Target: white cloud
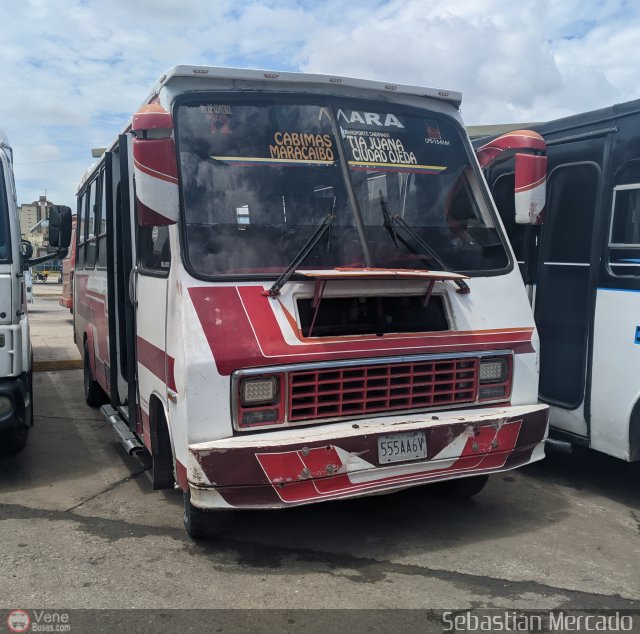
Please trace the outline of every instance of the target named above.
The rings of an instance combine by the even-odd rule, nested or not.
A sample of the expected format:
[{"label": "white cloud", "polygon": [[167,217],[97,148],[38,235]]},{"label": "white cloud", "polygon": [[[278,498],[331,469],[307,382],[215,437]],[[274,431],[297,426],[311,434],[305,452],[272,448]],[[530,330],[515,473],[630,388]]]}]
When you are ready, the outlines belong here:
[{"label": "white cloud", "polygon": [[463,114],[468,123],[545,120],[639,97],[640,37],[640,8],[624,0],[482,0],[449,0],[445,3],[428,0],[326,0],[320,3],[312,0],[215,0],[29,0],[0,4],[0,84],[3,88],[0,103],[0,126],[6,130],[15,148],[18,188],[21,201],[34,200],[46,187],[50,200],[73,206],[75,186],[91,161],[90,148],[110,144],[160,74],[175,64],[186,63],[288,69],[350,75],[463,90]]},{"label": "white cloud", "polygon": [[445,4],[419,0],[395,0],[371,14],[359,24],[325,28],[310,39],[306,50],[308,59],[303,68],[312,72],[335,72],[458,89],[463,91],[463,113],[469,123],[542,120],[574,113],[638,96],[637,71],[640,54],[630,43],[640,41],[640,13],[621,2],[567,2],[533,1],[514,3],[501,0],[454,0]]}]

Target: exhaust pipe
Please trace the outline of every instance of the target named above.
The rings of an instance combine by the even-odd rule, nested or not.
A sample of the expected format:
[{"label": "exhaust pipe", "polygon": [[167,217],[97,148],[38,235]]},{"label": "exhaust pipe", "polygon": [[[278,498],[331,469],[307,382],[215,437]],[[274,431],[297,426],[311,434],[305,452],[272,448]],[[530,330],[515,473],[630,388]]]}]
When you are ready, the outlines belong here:
[{"label": "exhaust pipe", "polygon": [[129,455],[134,455],[143,451],[144,447],[118,414],[112,407],[107,405],[102,407],[101,411],[104,417],[112,426],[118,439]]},{"label": "exhaust pipe", "polygon": [[567,454],[571,454],[573,450],[573,445],[571,442],[554,438],[547,438],[545,448],[551,451]]}]

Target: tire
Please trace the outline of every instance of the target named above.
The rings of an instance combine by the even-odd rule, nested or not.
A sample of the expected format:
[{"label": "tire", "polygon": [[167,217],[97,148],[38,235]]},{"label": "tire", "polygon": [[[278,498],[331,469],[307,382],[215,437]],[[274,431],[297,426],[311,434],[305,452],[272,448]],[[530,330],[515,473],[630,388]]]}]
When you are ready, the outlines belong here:
[{"label": "tire", "polygon": [[174,462],[172,448],[167,423],[161,406],[158,405],[152,410],[158,413],[153,417],[156,421],[155,428],[151,430],[152,484],[154,490],[170,489],[174,487]]},{"label": "tire", "polygon": [[489,475],[482,475],[456,479],[440,483],[440,489],[439,493],[443,496],[450,497],[456,499],[467,499],[472,497],[481,492],[489,480]]},{"label": "tire", "polygon": [[87,344],[85,340],[84,349],[84,384],[85,402],[91,407],[96,408],[108,402],[106,395],[99,384],[94,379],[91,371],[89,355]]},{"label": "tire", "polygon": [[195,540],[213,538],[217,537],[228,527],[231,516],[230,512],[226,511],[205,511],[192,505],[190,501],[190,492],[183,492],[183,520],[185,530],[190,538]]},{"label": "tire", "polygon": [[0,455],[13,455],[18,453],[26,446],[29,434],[29,427],[24,426],[20,426],[0,431]]}]

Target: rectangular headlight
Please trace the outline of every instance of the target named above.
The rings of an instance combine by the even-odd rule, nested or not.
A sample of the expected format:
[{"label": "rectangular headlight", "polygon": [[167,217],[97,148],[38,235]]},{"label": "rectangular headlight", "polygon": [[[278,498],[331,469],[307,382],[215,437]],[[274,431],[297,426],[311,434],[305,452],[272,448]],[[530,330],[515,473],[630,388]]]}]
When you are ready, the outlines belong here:
[{"label": "rectangular headlight", "polygon": [[489,360],[481,360],[479,373],[480,383],[501,383],[506,380],[507,370],[507,362],[503,359],[491,359]]},{"label": "rectangular headlight", "polygon": [[243,379],[240,386],[240,391],[241,401],[243,406],[251,406],[261,404],[273,403],[276,399],[277,395],[277,380],[274,376],[269,378]]}]

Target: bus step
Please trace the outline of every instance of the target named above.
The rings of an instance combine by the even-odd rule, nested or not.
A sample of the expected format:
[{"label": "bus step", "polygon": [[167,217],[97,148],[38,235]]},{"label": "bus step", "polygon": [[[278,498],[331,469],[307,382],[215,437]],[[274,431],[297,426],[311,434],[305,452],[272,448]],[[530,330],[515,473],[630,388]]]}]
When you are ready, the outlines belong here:
[{"label": "bus step", "polygon": [[572,453],[573,448],[573,444],[570,442],[565,440],[561,440],[554,438],[547,438],[545,448],[551,451],[568,454]]},{"label": "bus step", "polygon": [[144,450],[144,446],[140,442],[137,436],[132,432],[116,410],[109,405],[101,406],[101,412],[106,421],[111,424],[119,440],[129,455],[134,455]]}]

